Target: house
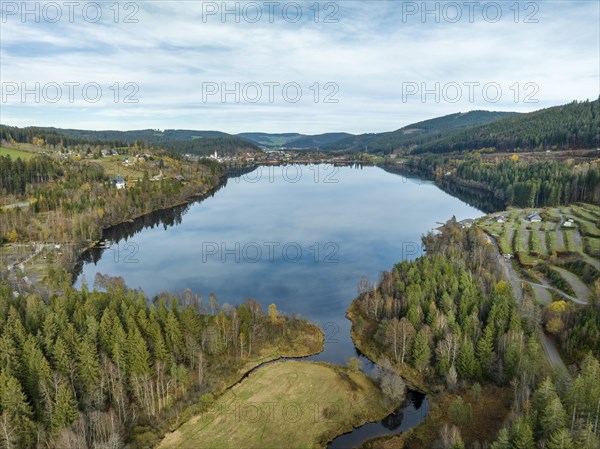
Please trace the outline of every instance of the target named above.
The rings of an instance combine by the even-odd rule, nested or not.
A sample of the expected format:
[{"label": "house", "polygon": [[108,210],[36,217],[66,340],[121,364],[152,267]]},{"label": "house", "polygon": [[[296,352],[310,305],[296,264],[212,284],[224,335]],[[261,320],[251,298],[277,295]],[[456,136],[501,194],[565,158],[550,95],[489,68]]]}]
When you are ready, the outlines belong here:
[{"label": "house", "polygon": [[570,227],[574,225],[573,219],[571,218],[567,219],[563,224],[563,226],[568,227]]},{"label": "house", "polygon": [[176,174],[175,179],[182,183],[186,181],[185,177],[181,175],[177,175]]},{"label": "house", "polygon": [[101,153],[102,157],[109,157],[110,155],[110,151],[107,149],[103,149],[102,151],[101,149]]},{"label": "house", "polygon": [[496,222],[499,223],[506,223],[508,221],[504,216],[500,216],[496,218]]},{"label": "house", "polygon": [[116,180],[115,178],[115,185],[118,191],[126,188],[126,184],[124,179],[120,176],[117,176]]},{"label": "house", "polygon": [[473,219],[466,219],[459,221],[459,225],[460,224],[462,228],[469,228],[473,225],[474,221]]},{"label": "house", "polygon": [[541,222],[542,220],[542,219],[538,213],[533,213],[528,215],[524,218],[528,221],[532,223],[535,222]]}]

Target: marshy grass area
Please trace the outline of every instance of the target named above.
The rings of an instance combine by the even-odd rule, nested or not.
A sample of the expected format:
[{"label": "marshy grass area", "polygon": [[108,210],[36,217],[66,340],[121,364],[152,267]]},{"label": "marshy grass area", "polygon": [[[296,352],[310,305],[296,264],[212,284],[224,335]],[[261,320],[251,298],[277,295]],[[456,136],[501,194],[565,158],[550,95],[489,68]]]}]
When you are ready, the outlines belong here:
[{"label": "marshy grass area", "polygon": [[304,448],[324,448],[329,440],[366,422],[380,420],[393,411],[394,405],[387,401],[377,385],[363,373],[342,367],[321,363],[297,361],[283,361],[264,366],[252,373],[243,381],[218,398],[206,412],[191,419],[175,431],[167,435],[159,447],[161,449],[225,449],[242,447],[262,449],[287,447]]}]

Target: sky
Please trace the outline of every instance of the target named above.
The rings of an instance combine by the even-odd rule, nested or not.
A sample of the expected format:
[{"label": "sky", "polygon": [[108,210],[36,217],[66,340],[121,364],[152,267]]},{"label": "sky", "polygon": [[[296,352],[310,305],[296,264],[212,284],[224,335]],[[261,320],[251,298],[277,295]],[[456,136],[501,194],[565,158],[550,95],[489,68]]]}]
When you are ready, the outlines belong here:
[{"label": "sky", "polygon": [[209,2],[187,1],[87,2],[83,1],[29,2],[1,0],[0,39],[0,123],[15,126],[47,126],[88,129],[183,129],[216,130],[232,133],[246,132],[357,133],[390,131],[421,120],[458,112],[485,110],[527,112],[576,100],[597,99],[600,94],[600,0],[573,1],[423,2],[373,1],[302,2],[270,1]]}]

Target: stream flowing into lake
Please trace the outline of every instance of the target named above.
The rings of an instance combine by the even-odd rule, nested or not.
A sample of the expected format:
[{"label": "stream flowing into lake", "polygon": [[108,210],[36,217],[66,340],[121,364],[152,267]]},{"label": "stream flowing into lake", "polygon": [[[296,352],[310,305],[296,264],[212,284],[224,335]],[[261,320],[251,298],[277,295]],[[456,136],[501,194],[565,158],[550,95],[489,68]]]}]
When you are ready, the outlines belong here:
[{"label": "stream flowing into lake", "polygon": [[[211,292],[215,293],[220,304],[237,304],[252,296],[266,308],[274,302],[280,312],[299,315],[319,325],[325,333],[325,350],[309,359],[344,365],[349,357],[360,356],[367,372],[373,365],[355,349],[350,337],[350,322],[344,317],[348,306],[357,295],[358,281],[365,275],[373,284],[381,271],[391,269],[395,263],[422,255],[421,236],[454,216],[459,220],[484,215],[481,211],[444,192],[431,181],[387,172],[377,167],[337,167],[330,165],[291,165],[287,166],[263,166],[240,177],[232,178],[213,195],[201,201],[155,213],[105,231],[106,247],[88,250],[81,259],[75,286],[80,287],[83,280],[92,285],[96,273],[122,277],[130,288],[141,288],[150,298],[164,291],[184,291],[187,287],[207,300]],[[416,392],[409,392],[405,404],[381,422],[368,424],[335,439],[329,448],[353,447],[370,438],[405,431],[422,421],[428,410],[427,398]]]}]

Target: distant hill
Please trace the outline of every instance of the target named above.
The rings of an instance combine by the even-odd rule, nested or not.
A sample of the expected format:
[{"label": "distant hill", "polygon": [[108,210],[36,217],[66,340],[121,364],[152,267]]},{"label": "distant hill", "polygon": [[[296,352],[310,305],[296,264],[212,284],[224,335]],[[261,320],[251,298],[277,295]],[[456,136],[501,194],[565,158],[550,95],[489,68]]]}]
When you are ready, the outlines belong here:
[{"label": "distant hill", "polygon": [[137,142],[174,151],[208,154],[216,151],[229,154],[241,151],[259,151],[259,147],[332,151],[336,150],[349,151],[389,152],[393,150],[411,154],[432,153],[441,153],[492,148],[498,151],[582,148],[600,148],[600,98],[594,101],[573,102],[568,104],[523,114],[513,112],[473,111],[448,115],[415,123],[390,132],[355,135],[339,132],[310,135],[295,133],[274,133],[250,132],[233,135],[218,131],[180,130],[164,130],[102,131],[33,127],[21,128],[0,125],[0,141],[13,139],[19,142],[32,142],[33,137],[43,138],[45,142],[52,144],[75,145],[83,143],[103,143],[114,146],[129,145]]},{"label": "distant hill", "polygon": [[494,148],[498,151],[527,150],[543,150],[581,148],[595,148],[600,147],[600,98],[594,101],[573,102],[568,104],[540,110],[529,113],[516,115],[481,126],[473,127],[451,135],[443,136],[431,142],[423,143],[413,150],[415,154],[432,152],[437,153],[472,150],[483,148]]},{"label": "distant hill", "polygon": [[287,143],[293,140],[304,136],[298,133],[284,133],[276,134],[257,132],[248,132],[246,133],[242,133],[235,135],[238,137],[264,147],[282,147]]},{"label": "distant hill", "polygon": [[98,145],[105,145],[115,147],[129,145],[137,143],[147,147],[160,148],[171,151],[204,155],[212,154],[216,151],[222,154],[231,154],[241,151],[259,151],[259,147],[252,143],[235,136],[223,132],[215,131],[175,130],[159,130],[105,131],[66,129],[47,127],[27,127],[23,128],[0,125],[0,140],[32,143],[34,138],[42,138],[47,144],[68,146],[85,144]]},{"label": "distant hill", "polygon": [[343,133],[327,133],[315,135],[306,135],[298,133],[284,133],[280,134],[260,133],[245,133],[237,134],[238,137],[252,142],[263,147],[268,148],[306,149],[312,150],[329,145],[340,140],[348,138],[353,134]]},{"label": "distant hill", "polygon": [[103,130],[101,131],[89,130],[52,128],[41,128],[50,131],[54,131],[60,134],[75,138],[93,141],[119,141],[127,143],[135,143],[136,141],[153,142],[176,141],[191,141],[200,138],[214,138],[229,137],[232,135],[218,131],[179,130],[170,130],[168,129],[163,131],[150,129],[141,130],[123,131]]},{"label": "distant hill", "polygon": [[354,151],[384,152],[394,150],[408,150],[435,140],[453,135],[463,130],[504,119],[518,114],[514,112],[471,111],[466,113],[457,113],[423,121],[406,126],[395,131],[375,134],[365,134],[351,137],[334,142],[326,147],[326,149],[338,149]]},{"label": "distant hill", "polygon": [[316,135],[308,135],[299,137],[288,142],[284,146],[285,148],[294,149],[321,149],[321,147],[326,147],[335,143],[341,140],[353,137],[353,135],[348,133],[338,132],[340,133],[327,133]]}]

